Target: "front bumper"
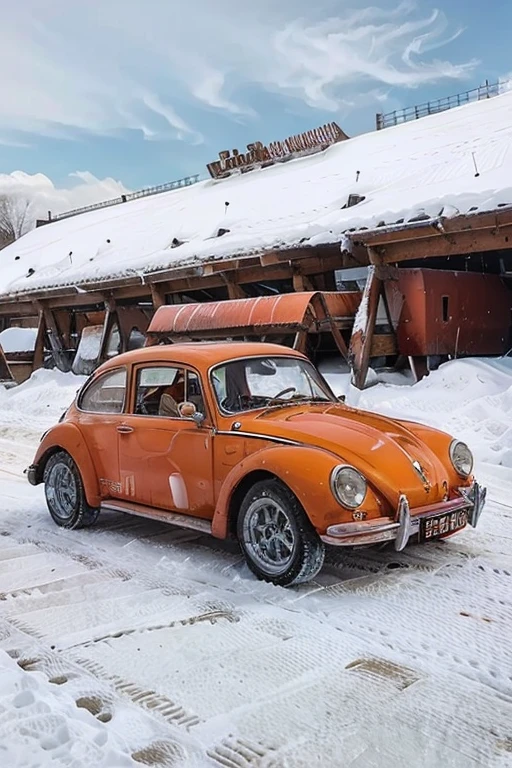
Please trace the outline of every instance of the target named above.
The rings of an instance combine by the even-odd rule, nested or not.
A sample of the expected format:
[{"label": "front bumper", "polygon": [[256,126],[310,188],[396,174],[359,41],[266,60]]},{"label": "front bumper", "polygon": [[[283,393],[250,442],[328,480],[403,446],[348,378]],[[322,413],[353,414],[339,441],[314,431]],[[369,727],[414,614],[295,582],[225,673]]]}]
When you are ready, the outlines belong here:
[{"label": "front bumper", "polygon": [[34,465],[30,465],[25,471],[26,476],[27,475],[28,482],[34,486],[38,484],[37,477],[37,465],[33,464]]},{"label": "front bumper", "polygon": [[411,512],[406,495],[400,496],[397,512],[395,518],[385,517],[366,521],[345,523],[329,526],[325,534],[320,538],[327,544],[338,546],[359,546],[394,541],[396,551],[402,551],[411,537],[419,533],[421,520],[435,517],[439,515],[465,511],[467,515],[467,521],[472,527],[476,527],[486,499],[486,489],[480,486],[475,482],[472,486],[465,488],[459,488],[460,496],[452,500],[416,509]]}]

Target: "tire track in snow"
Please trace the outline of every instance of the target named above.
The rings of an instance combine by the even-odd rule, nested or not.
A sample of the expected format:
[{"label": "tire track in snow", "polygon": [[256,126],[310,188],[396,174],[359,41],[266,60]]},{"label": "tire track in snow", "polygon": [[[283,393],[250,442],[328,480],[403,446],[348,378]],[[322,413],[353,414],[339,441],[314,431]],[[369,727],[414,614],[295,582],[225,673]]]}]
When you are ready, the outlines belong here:
[{"label": "tire track in snow", "polygon": [[[91,531],[65,532],[53,528],[40,503],[33,507],[30,523],[21,524],[18,513],[5,521],[7,537],[0,538],[0,590],[4,576],[12,589],[0,603],[0,615],[46,650],[58,640],[58,656],[64,665],[51,678],[66,676],[66,664],[92,681],[76,696],[108,714],[110,702],[125,701],[165,728],[191,735],[202,746],[204,759],[221,766],[250,767],[260,750],[262,765],[313,765],[321,742],[322,756],[327,762],[336,742],[349,758],[370,760],[392,748],[375,717],[369,719],[376,743],[362,747],[369,734],[359,724],[353,686],[363,687],[376,712],[385,720],[392,699],[398,722],[408,709],[403,743],[409,743],[412,730],[438,729],[430,765],[435,768],[447,758],[465,759],[464,766],[490,765],[502,755],[496,744],[509,742],[503,729],[491,733],[495,707],[503,706],[503,718],[511,715],[506,681],[485,661],[501,642],[510,613],[503,583],[509,573],[507,560],[471,533],[442,545],[412,548],[400,554],[387,550],[334,553],[317,582],[291,591],[257,583],[245,572],[237,552],[197,537],[182,537],[178,530],[111,516]],[[472,690],[482,701],[478,737],[469,737],[452,752],[435,718],[435,702],[443,697],[442,678],[457,692]],[[414,669],[420,680],[407,691],[398,691],[393,683],[347,669],[355,660],[368,658],[381,659]],[[227,611],[241,618],[236,624],[180,622],[209,611]],[[322,724],[321,735],[305,734],[323,696],[332,708],[318,717],[332,718],[335,728]],[[287,737],[276,741],[275,723],[287,712]],[[95,608],[78,626],[81,604]],[[424,688],[435,690],[425,711]],[[221,706],[226,685],[230,691],[224,710]],[[204,696],[204,686],[218,692],[212,697]],[[20,567],[25,554],[33,568]],[[290,717],[302,722],[301,728],[290,725]],[[171,660],[176,659],[174,671],[165,672]],[[1,573],[3,561],[13,562]],[[238,680],[239,670],[251,671]],[[473,647],[482,659],[469,654]]]}]

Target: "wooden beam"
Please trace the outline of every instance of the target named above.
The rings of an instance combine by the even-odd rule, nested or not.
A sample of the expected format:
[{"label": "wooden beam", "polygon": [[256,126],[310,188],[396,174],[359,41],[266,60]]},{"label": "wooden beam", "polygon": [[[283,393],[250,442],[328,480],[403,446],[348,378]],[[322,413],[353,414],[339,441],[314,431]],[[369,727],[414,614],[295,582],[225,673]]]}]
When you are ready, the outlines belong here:
[{"label": "wooden beam", "polygon": [[163,285],[159,284],[150,284],[151,293],[153,306],[155,310],[162,306],[166,305],[166,296],[165,291]]},{"label": "wooden beam", "polygon": [[247,294],[243,290],[235,281],[229,274],[222,273],[222,277],[225,284],[227,288],[228,294],[228,299],[242,299],[247,298]]},{"label": "wooden beam", "polygon": [[33,302],[18,302],[14,301],[0,304],[0,315],[4,317],[25,317],[37,314],[37,307],[35,310]]},{"label": "wooden beam", "polygon": [[310,279],[302,273],[302,271],[298,265],[293,268],[293,274],[292,279],[294,291],[301,292],[310,291],[314,291],[315,289]]},{"label": "wooden beam", "polygon": [[114,306],[113,308],[107,306],[106,311],[98,358],[98,364],[104,363],[107,358],[108,345],[112,330],[117,320],[117,314]]},{"label": "wooden beam", "polygon": [[42,308],[39,312],[38,327],[34,351],[33,367],[33,371],[43,367],[44,361],[44,353],[46,330],[46,325]]},{"label": "wooden beam", "polygon": [[485,230],[495,230],[512,226],[512,205],[505,209],[487,213],[462,215],[451,218],[440,218],[418,223],[410,223],[382,230],[376,229],[351,233],[350,237],[354,243],[375,247],[392,243],[416,241],[423,238],[427,239],[433,236],[447,235],[451,236],[463,232],[481,232]]},{"label": "wooden beam", "polygon": [[71,365],[67,355],[65,347],[61,333],[52,310],[47,306],[36,300],[36,303],[43,313],[46,330],[54,362],[58,369],[65,372],[71,371]]},{"label": "wooden beam", "polygon": [[0,381],[7,381],[9,382],[14,380],[2,347],[0,343]]},{"label": "wooden beam", "polygon": [[449,237],[449,238],[438,235],[414,241],[403,241],[373,248],[379,255],[381,264],[397,263],[410,260],[425,259],[436,257],[443,257],[465,255],[473,253],[488,252],[512,248],[512,227],[503,227],[498,230],[487,230],[479,232],[469,231],[460,232]]},{"label": "wooden beam", "polygon": [[364,290],[360,309],[357,314],[350,345],[349,359],[352,370],[352,382],[358,388],[363,390],[368,370],[372,341],[382,284],[380,280],[376,275],[375,269],[370,268],[369,275]]},{"label": "wooden beam", "polygon": [[304,354],[306,354],[307,349],[307,345],[308,335],[307,331],[298,331],[295,335],[294,343],[292,348]]},{"label": "wooden beam", "polygon": [[331,316],[324,296],[320,293],[313,297],[312,304],[315,311],[316,317],[320,324],[325,324],[326,320],[330,330],[340,353],[344,359],[348,362],[349,358],[349,354],[347,346],[335,319]]},{"label": "wooden beam", "polygon": [[374,332],[372,340],[370,357],[382,357],[393,356],[398,354],[397,342],[394,333],[386,334],[375,334]]},{"label": "wooden beam", "polygon": [[257,257],[229,261],[233,265],[238,264],[238,268],[231,270],[219,270],[220,261],[216,265],[216,269],[209,274],[204,274],[204,270],[190,267],[158,273],[148,276],[144,285],[140,280],[131,278],[125,280],[89,283],[87,291],[76,292],[75,288],[67,287],[56,291],[39,292],[35,295],[19,297],[0,297],[0,315],[18,317],[37,313],[36,300],[53,309],[62,308],[93,308],[103,305],[105,292],[107,289],[117,302],[128,300],[145,300],[152,302],[152,285],[158,285],[167,296],[222,287],[226,285],[226,278],[239,287],[248,284],[278,280],[293,280],[295,264],[299,266],[300,272],[304,277],[319,276],[330,273],[343,266],[339,247],[331,247],[322,251],[313,248],[305,249],[295,256],[293,262],[279,260],[269,266],[261,266]]}]

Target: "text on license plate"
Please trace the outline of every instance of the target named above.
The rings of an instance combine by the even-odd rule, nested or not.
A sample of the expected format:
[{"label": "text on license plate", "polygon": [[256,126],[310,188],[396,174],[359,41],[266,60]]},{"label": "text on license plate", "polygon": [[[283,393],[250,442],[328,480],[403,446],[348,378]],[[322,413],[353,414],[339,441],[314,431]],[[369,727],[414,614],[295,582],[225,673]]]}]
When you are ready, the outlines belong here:
[{"label": "text on license plate", "polygon": [[467,511],[456,511],[449,513],[443,514],[428,518],[421,521],[421,538],[424,540],[432,539],[461,529],[465,527],[467,523]]}]

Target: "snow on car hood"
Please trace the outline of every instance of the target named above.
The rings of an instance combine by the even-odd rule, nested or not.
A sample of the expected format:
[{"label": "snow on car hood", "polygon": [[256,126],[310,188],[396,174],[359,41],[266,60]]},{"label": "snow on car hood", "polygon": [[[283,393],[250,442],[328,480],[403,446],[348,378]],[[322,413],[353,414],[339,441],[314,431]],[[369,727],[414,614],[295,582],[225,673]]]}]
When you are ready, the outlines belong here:
[{"label": "snow on car hood", "polygon": [[[415,506],[433,503],[442,499],[445,493],[444,482],[450,483],[452,473],[449,455],[450,436],[420,425],[407,424],[369,412],[361,411],[342,405],[312,404],[280,407],[261,413],[249,420],[240,419],[243,431],[291,440],[323,449],[339,457],[340,462],[355,466],[380,493],[394,506],[402,492],[407,495],[411,504]],[[424,481],[412,462],[419,462],[428,482]],[[429,446],[429,436],[436,439],[438,456]],[[439,444],[443,445],[443,451],[439,452]]]}]

